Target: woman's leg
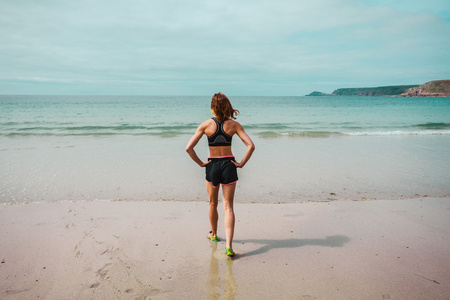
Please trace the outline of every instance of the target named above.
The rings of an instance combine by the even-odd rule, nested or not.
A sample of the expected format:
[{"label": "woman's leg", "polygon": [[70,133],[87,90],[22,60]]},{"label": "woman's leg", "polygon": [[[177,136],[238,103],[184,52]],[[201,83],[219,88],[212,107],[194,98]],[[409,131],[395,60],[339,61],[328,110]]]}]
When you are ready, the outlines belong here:
[{"label": "woman's leg", "polygon": [[225,217],[224,223],[225,227],[226,239],[226,248],[232,248],[232,242],[234,235],[235,220],[234,209],[234,198],[236,186],[236,183],[229,185],[222,185],[223,202]]},{"label": "woman's leg", "polygon": [[217,236],[218,217],[217,205],[218,207],[218,197],[219,187],[214,188],[211,182],[206,181],[206,186],[209,199],[209,218],[212,234],[213,236]]}]

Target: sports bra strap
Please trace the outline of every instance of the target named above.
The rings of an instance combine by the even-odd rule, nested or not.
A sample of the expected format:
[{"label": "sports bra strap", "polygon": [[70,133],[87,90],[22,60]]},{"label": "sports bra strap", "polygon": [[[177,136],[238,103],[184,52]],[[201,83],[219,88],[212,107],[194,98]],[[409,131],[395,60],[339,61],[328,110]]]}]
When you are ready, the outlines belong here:
[{"label": "sports bra strap", "polygon": [[215,121],[217,127],[216,132],[212,135],[208,137],[208,143],[210,147],[221,146],[231,146],[232,138],[233,137],[227,134],[226,134],[223,128],[223,126],[224,122],[220,122],[214,117],[215,118],[211,118]]}]

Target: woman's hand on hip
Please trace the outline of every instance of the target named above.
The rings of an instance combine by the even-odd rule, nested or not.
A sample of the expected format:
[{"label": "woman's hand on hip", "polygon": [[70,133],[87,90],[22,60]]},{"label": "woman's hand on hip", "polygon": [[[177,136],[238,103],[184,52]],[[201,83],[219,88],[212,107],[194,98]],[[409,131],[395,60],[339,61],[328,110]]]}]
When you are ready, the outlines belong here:
[{"label": "woman's hand on hip", "polygon": [[231,162],[238,168],[242,168],[244,165],[242,163],[238,163],[238,162],[232,160]]},{"label": "woman's hand on hip", "polygon": [[206,162],[201,162],[203,163],[199,166],[202,167],[206,167],[206,165],[207,165],[212,161],[210,160]]}]

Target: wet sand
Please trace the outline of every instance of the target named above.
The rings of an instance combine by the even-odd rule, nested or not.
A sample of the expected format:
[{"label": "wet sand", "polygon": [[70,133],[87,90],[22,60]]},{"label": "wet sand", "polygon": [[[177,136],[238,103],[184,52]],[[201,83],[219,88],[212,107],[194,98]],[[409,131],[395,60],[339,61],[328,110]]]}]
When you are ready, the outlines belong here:
[{"label": "wet sand", "polygon": [[[236,229],[234,249],[238,256],[232,259],[224,255],[225,242],[212,243],[205,238],[208,230],[207,203],[178,201],[128,201],[53,202],[0,205],[0,277],[0,299],[234,299],[347,299],[448,299],[450,292],[450,198],[425,198],[398,200],[312,202],[282,204],[236,203]],[[223,211],[219,209],[219,238],[223,238]]]},{"label": "wet sand", "polygon": [[[378,136],[356,137],[302,138],[279,138],[271,139],[253,138],[257,148],[248,164],[238,172],[239,179],[236,197],[238,202],[289,203],[315,201],[342,200],[405,199],[421,197],[450,197],[450,135],[437,136],[410,136],[388,137]],[[160,200],[193,201],[206,199],[205,184],[205,170],[197,166],[188,156],[184,150],[190,136],[181,136],[162,140],[154,137],[129,136],[96,138],[67,136],[56,139],[52,137],[0,138],[0,179],[0,203],[23,202],[57,202],[61,200],[83,201],[88,200]],[[235,143],[233,153],[239,160],[243,155],[246,147],[241,143]],[[198,155],[206,160],[208,154],[204,138],[199,144]]]}]

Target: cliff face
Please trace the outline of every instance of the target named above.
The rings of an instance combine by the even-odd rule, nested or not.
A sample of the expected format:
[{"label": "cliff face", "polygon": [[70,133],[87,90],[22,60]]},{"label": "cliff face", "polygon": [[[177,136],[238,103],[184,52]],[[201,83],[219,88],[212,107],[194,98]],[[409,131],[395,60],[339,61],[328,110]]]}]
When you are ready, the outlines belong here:
[{"label": "cliff face", "polygon": [[424,84],[418,87],[414,87],[403,93],[398,96],[407,97],[450,97],[450,80],[441,80],[437,81],[431,81]]}]

